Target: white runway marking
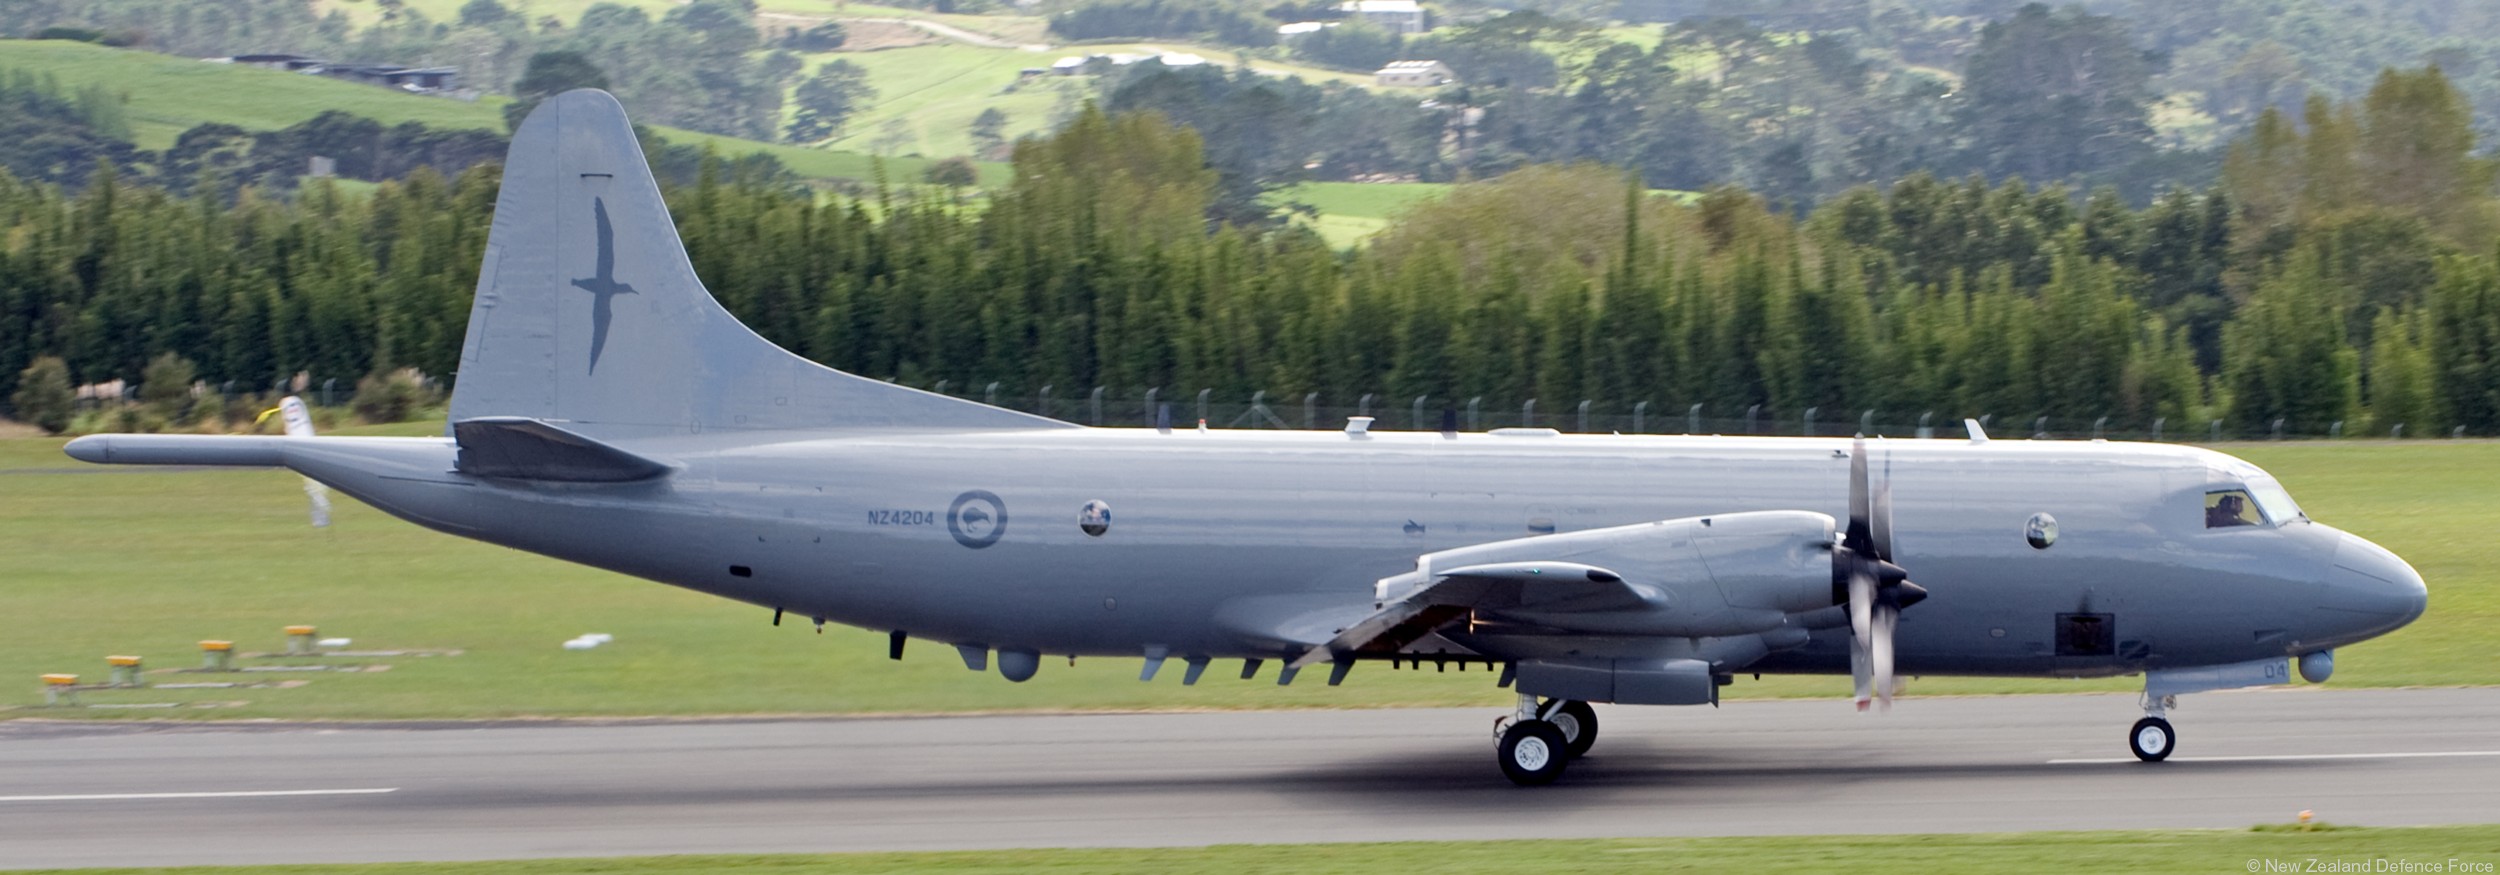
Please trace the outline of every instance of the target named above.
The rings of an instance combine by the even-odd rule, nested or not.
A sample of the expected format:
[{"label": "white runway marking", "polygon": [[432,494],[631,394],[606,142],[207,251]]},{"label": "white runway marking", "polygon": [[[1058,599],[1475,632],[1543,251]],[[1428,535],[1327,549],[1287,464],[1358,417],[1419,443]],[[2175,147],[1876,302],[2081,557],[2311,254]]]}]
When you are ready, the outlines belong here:
[{"label": "white runway marking", "polygon": [[0,796],[0,802],[36,802],[183,799],[318,796],[385,794],[395,792],[399,788],[350,788],[342,789],[178,792]]},{"label": "white runway marking", "polygon": [[[2172,757],[2169,762],[2264,762],[2433,758],[2474,757],[2500,757],[2500,750],[2479,751],[2403,752],[2232,756],[2196,757]],[[2047,764],[2100,764],[2137,762],[2135,757],[2052,759]]]}]

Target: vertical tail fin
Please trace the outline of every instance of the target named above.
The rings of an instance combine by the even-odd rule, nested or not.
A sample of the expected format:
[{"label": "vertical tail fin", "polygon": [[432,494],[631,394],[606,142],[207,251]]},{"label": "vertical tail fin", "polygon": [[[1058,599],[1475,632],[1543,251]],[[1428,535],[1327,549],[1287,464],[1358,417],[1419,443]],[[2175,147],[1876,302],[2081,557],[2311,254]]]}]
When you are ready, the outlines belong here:
[{"label": "vertical tail fin", "polygon": [[770,343],[730,316],[698,281],[621,106],[604,91],[578,90],[545,101],[529,116],[513,137],[451,400],[452,421],[504,416],[559,421],[585,436],[613,438],[717,431],[886,427],[933,430],[1068,427],[1064,423],[853,376],[815,364]]}]

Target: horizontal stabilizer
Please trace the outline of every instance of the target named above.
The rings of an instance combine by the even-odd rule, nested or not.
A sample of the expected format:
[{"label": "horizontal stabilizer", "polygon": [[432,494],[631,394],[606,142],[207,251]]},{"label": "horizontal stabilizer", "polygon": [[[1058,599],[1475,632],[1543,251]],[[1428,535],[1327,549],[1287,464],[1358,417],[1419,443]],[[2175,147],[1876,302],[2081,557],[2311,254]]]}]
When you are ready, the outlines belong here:
[{"label": "horizontal stabilizer", "polygon": [[272,436],[109,434],[84,436],[70,441],[64,449],[68,456],[82,461],[105,464],[279,467],[284,465],[284,446],[288,438]]},{"label": "horizontal stabilizer", "polygon": [[459,450],[455,469],[472,476],[571,482],[627,482],[656,478],[669,472],[669,466],[535,419],[516,417],[482,417],[455,422],[452,429]]}]

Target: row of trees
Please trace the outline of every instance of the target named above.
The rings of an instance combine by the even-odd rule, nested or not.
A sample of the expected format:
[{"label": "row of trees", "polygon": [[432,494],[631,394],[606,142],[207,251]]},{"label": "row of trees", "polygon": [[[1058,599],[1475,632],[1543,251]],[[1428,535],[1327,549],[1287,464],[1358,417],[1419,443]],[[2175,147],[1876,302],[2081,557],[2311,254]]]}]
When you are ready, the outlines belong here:
[{"label": "row of trees", "polygon": [[[672,206],[698,271],[731,309],[776,342],[837,367],[918,385],[1105,386],[1132,397],[1150,386],[1283,395],[1593,399],[1611,409],[1704,403],[1714,410],[1920,410],[2131,422],[2225,417],[2239,427],[2319,432],[2335,421],[2500,431],[2500,251],[2451,244],[2424,217],[2375,208],[2376,222],[2413,229],[2431,260],[2426,284],[2391,296],[2356,286],[2355,265],[2386,250],[2343,248],[2343,225],[2260,218],[2229,190],[2174,194],[2144,211],[2105,195],[2078,203],[2064,190],[1914,178],[1888,190],[1860,192],[1797,221],[1743,190],[1719,189],[1689,206],[1649,193],[1636,177],[1593,165],[1529,168],[1417,208],[1362,251],[1338,252],[1307,232],[1206,222],[1224,189],[1196,133],[1152,115],[1087,111],[1056,136],[1015,146],[1016,179],[979,211],[940,199],[825,200],[764,173],[707,161],[693,184],[672,188]],[[257,384],[298,371],[344,376],[413,367],[448,377],[454,368],[498,179],[489,165],[447,180],[422,172],[356,199],[316,184],[288,203],[245,195],[231,207],[101,178],[79,195],[0,178],[0,380],[54,354],[82,381],[134,376],[164,352],[195,362],[199,379]]]}]

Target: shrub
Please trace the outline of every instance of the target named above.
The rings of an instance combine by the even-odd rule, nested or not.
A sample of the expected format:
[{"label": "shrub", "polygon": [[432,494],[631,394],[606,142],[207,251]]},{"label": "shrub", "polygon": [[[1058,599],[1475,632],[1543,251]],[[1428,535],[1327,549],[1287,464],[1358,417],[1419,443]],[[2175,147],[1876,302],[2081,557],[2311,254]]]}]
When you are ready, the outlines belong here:
[{"label": "shrub", "polygon": [[62,433],[69,428],[75,411],[75,397],[66,363],[58,357],[45,356],[36,359],[18,375],[18,386],[11,399],[17,418],[54,434]]},{"label": "shrub", "polygon": [[418,410],[437,402],[437,395],[421,373],[412,368],[404,368],[390,373],[370,375],[360,380],[352,406],[356,414],[366,422],[378,424],[406,421]]},{"label": "shrub", "polygon": [[929,183],[954,188],[962,188],[974,185],[978,182],[978,168],[968,157],[956,156],[931,163],[924,169],[924,180]]},{"label": "shrub", "polygon": [[168,351],[152,359],[143,372],[140,390],[140,401],[163,418],[180,420],[191,405],[191,389],[196,377],[196,367],[190,360]]}]

